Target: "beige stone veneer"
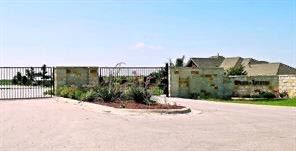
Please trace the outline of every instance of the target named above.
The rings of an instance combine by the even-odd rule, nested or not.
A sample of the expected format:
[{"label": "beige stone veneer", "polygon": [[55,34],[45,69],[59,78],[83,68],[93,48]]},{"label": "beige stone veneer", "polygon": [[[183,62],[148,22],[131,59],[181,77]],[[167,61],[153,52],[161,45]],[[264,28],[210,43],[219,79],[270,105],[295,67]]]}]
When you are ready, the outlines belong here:
[{"label": "beige stone veneer", "polygon": [[281,92],[286,91],[288,93],[289,97],[296,97],[296,75],[280,75],[279,78],[279,89]]}]

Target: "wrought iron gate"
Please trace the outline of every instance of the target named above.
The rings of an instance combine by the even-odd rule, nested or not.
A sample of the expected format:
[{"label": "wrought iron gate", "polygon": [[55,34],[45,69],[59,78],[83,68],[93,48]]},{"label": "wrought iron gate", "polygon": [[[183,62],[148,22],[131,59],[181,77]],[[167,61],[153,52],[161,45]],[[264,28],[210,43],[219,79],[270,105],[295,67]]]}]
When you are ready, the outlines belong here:
[{"label": "wrought iron gate", "polygon": [[52,97],[54,89],[54,68],[43,65],[42,67],[0,67],[0,100],[15,99],[22,99],[41,98],[45,98]]}]

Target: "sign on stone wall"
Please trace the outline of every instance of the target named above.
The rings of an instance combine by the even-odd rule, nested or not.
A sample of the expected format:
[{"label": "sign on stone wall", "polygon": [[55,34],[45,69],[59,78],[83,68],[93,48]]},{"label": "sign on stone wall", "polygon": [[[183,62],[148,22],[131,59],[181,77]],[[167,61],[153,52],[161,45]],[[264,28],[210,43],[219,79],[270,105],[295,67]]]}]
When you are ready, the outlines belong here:
[{"label": "sign on stone wall", "polygon": [[234,83],[236,85],[270,85],[270,81],[263,81],[253,80],[247,81],[235,80]]},{"label": "sign on stone wall", "polygon": [[232,92],[233,90],[233,96],[240,96],[251,95],[255,95],[258,93],[255,91],[259,90],[265,92],[273,92],[273,91],[278,89],[279,87],[279,80],[278,76],[235,76],[230,78],[233,82],[234,86]]},{"label": "sign on stone wall", "polygon": [[224,75],[224,70],[219,68],[192,68],[184,67],[178,68],[174,67],[170,69],[170,95],[174,97],[185,97],[190,98],[193,93],[200,96],[219,97],[237,96],[252,95],[256,95],[258,90],[265,92],[275,92],[273,91],[287,92],[289,95],[289,97],[296,97],[296,75],[276,76],[233,76],[227,77],[229,76]]}]

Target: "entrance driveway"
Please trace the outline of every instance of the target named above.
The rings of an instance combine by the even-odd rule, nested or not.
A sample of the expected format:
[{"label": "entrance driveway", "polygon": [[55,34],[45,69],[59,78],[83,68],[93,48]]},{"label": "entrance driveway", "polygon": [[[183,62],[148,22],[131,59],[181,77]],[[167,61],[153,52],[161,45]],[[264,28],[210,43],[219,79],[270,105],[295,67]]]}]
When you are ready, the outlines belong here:
[{"label": "entrance driveway", "polygon": [[296,151],[296,108],[278,107],[237,104],[233,104],[177,99],[169,99],[169,101],[187,105],[193,109],[193,113],[182,115],[164,115],[147,113],[135,114],[124,114],[103,112],[99,112],[79,106],[55,101],[56,97],[51,99],[33,100],[0,101],[0,151],[34,150],[39,151],[49,151],[53,150],[62,151],[70,151],[95,151],[97,150],[108,151],[184,151],[188,150],[195,151],[207,151],[258,150],[269,151],[273,150]]}]

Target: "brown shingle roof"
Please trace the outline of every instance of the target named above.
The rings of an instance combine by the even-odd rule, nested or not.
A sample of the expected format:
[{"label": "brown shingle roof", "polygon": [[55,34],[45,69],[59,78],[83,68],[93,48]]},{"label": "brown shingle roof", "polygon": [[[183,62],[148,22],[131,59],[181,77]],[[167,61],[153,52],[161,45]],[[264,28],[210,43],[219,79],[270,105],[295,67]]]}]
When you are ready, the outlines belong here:
[{"label": "brown shingle roof", "polygon": [[280,63],[279,70],[278,71],[278,75],[285,75],[296,74],[296,69],[287,65]]},{"label": "brown shingle roof", "polygon": [[254,64],[268,64],[268,62],[264,61],[259,61],[252,58],[243,58],[243,60],[241,64],[246,67],[247,66]]},{"label": "brown shingle roof", "polygon": [[206,68],[219,67],[224,68],[224,70],[226,70],[237,65],[242,64],[245,68],[245,70],[249,73],[247,74],[251,76],[260,75],[279,75],[292,74],[296,74],[296,69],[294,68],[281,63],[269,63],[265,61],[259,61],[252,58],[243,58],[239,57],[225,58],[221,56],[216,56],[218,57],[202,58],[191,58],[187,64],[187,66],[192,66],[192,64],[194,64],[198,67],[202,68]]},{"label": "brown shingle roof", "polygon": [[265,76],[272,75],[276,75],[278,74],[279,64],[271,63],[269,64],[255,64],[248,66],[245,67],[245,71],[249,74],[246,75],[250,76],[265,75]]},{"label": "brown shingle roof", "polygon": [[249,76],[262,75],[281,75],[296,74],[296,69],[288,66],[284,64],[280,63],[270,63],[264,64],[260,63],[262,64],[255,64],[248,66],[245,67],[245,69],[247,72]]},{"label": "brown shingle roof", "polygon": [[220,58],[191,58],[187,65],[191,63],[189,62],[192,62],[199,67],[203,68],[206,67],[219,67],[224,59],[224,57],[222,58],[218,57]]},{"label": "brown shingle roof", "polygon": [[225,58],[220,66],[220,67],[225,69],[226,70],[239,64],[242,62],[243,58],[239,57],[235,57],[231,58]]}]

